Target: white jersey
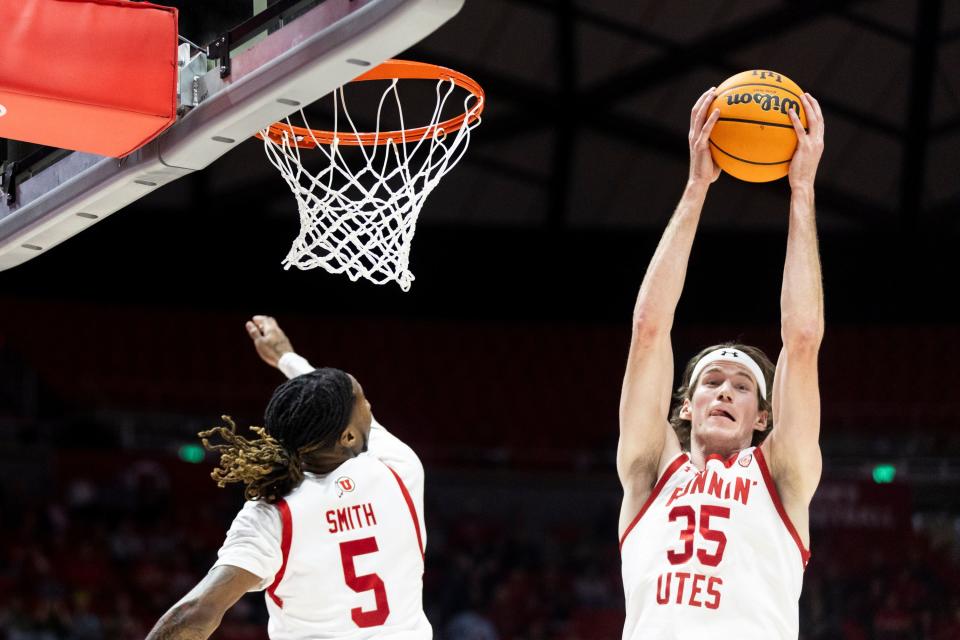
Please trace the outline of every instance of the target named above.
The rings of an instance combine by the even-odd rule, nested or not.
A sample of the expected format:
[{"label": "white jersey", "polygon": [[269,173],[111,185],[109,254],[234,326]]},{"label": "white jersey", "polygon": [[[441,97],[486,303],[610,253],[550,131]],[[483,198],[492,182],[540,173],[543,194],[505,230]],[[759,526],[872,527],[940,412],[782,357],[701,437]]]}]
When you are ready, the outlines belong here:
[{"label": "white jersey", "polygon": [[804,569],[810,556],[783,508],[760,448],[748,448],[726,460],[712,455],[703,471],[696,469],[685,452],[674,459],[654,487],[652,493],[620,540],[626,607],[626,618],[623,639],[655,638],[659,640],[715,638],[740,638],[750,640],[795,639],[799,636],[798,606]]},{"label": "white jersey", "polygon": [[274,506],[260,501],[248,501],[235,518],[215,564],[240,567],[263,579],[254,590],[266,590],[265,598],[270,618],[267,632],[272,640],[316,640],[324,637],[345,640],[387,639],[392,640],[429,640],[433,633],[422,607],[425,536],[423,513],[424,474],[422,465],[413,451],[375,421],[371,429],[367,452],[343,463],[335,471],[324,475],[306,473],[302,484]]}]

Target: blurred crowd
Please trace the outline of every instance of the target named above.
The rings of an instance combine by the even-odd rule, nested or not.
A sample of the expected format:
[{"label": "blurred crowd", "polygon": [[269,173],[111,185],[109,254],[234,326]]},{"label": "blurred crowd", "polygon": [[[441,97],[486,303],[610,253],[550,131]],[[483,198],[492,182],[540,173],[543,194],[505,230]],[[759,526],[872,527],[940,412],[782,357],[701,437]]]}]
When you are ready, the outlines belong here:
[{"label": "blurred crowd", "polygon": [[[6,640],[141,640],[159,616],[195,584],[212,563],[229,521],[242,500],[238,491],[216,491],[181,496],[163,466],[140,463],[117,479],[98,481],[75,478],[60,485],[45,498],[24,499],[19,491],[6,487],[0,493],[0,630]],[[623,601],[614,512],[590,522],[575,517],[519,521],[484,515],[450,514],[437,504],[428,504],[428,541],[424,601],[438,640],[606,640],[620,637],[623,619]],[[888,539],[849,541],[826,532],[814,532],[813,558],[807,570],[801,606],[801,637],[807,640],[960,640],[960,560],[957,555],[955,522],[946,517],[935,527],[916,527],[893,546]],[[214,638],[244,640],[266,638],[266,615],[262,594],[249,594],[232,609]]]}]

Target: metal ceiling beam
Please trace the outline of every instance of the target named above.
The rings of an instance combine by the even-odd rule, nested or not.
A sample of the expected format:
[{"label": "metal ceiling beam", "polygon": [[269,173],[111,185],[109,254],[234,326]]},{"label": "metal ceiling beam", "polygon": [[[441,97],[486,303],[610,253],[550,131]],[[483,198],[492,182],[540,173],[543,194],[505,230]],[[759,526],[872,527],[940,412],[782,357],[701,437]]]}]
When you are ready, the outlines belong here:
[{"label": "metal ceiling beam", "polygon": [[903,147],[900,186],[899,212],[903,228],[912,228],[917,225],[923,205],[923,192],[933,98],[934,77],[936,73],[939,42],[938,34],[942,9],[942,0],[917,0],[917,21],[913,41],[912,70],[908,96],[908,109]]},{"label": "metal ceiling beam", "polygon": [[547,195],[547,227],[553,229],[562,228],[567,215],[573,173],[574,155],[579,134],[579,121],[577,110],[577,58],[575,20],[573,13],[573,0],[559,0],[556,22],[557,42],[557,64],[559,93],[554,112],[553,158]]},{"label": "metal ceiling beam", "polygon": [[835,11],[837,15],[857,26],[874,33],[908,46],[912,45],[913,41],[911,34],[900,30],[867,16],[855,13],[846,8],[840,8]]},{"label": "metal ceiling beam", "polygon": [[[646,122],[631,117],[607,113],[594,115],[589,122],[590,129],[601,134],[627,141],[640,148],[651,149],[664,155],[683,160],[687,158],[688,151],[685,137],[656,123]],[[831,186],[820,181],[817,186],[817,202],[840,218],[868,224],[874,227],[879,223],[890,223],[897,218],[894,209]],[[553,182],[547,182],[540,176],[527,171],[516,170],[515,178],[548,187]],[[486,169],[483,163],[487,163],[469,152],[464,159],[465,163]],[[757,188],[781,191],[780,183],[766,183]],[[511,173],[515,171],[506,163],[501,169]]]},{"label": "metal ceiling beam", "polygon": [[[558,93],[550,89],[532,86],[519,80],[471,66],[470,64],[452,60],[446,57],[445,62],[450,66],[467,73],[482,83],[490,101],[506,99],[516,105],[518,109],[501,113],[496,119],[489,119],[478,139],[487,144],[509,139],[527,132],[556,126],[557,120],[565,115],[557,110],[558,103],[561,99]],[[856,109],[827,98],[817,97],[823,108],[833,116],[838,116],[859,126],[898,140],[904,135],[903,127],[879,118],[875,113]],[[590,117],[591,111],[602,115],[607,110],[599,108],[593,100],[577,97],[567,103],[577,106],[572,112],[575,118]],[[738,70],[731,65],[724,65],[724,71],[731,74]],[[419,57],[430,57],[429,52]]]},{"label": "metal ceiling beam", "polygon": [[948,43],[960,38],[960,29],[952,29],[941,34],[940,39],[941,43]]},{"label": "metal ceiling beam", "polygon": [[484,156],[473,151],[469,151],[464,158],[463,162],[471,166],[481,169],[485,172],[544,188],[550,188],[552,181],[551,177],[535,171],[509,163],[499,159]]},{"label": "metal ceiling beam", "polygon": [[936,126],[929,129],[929,135],[934,138],[954,133],[955,131],[960,130],[960,116],[955,116]]},{"label": "metal ceiling beam", "polygon": [[[685,160],[687,153],[686,137],[661,125],[629,116],[609,112],[581,110],[582,126],[599,134],[612,137],[641,149],[648,149]],[[819,184],[817,188],[818,202],[843,218],[873,224],[879,221],[889,222],[895,219],[894,209],[832,187]],[[512,118],[498,126],[478,130],[474,142],[475,148],[494,149],[501,137],[492,133],[509,137],[520,134],[531,129],[531,118]],[[544,105],[545,112],[541,116],[548,124],[554,122],[553,111]],[[473,154],[468,152],[463,162],[472,164]],[[769,185],[761,188],[777,188]]]},{"label": "metal ceiling beam", "polygon": [[905,132],[902,126],[882,119],[877,116],[875,111],[863,111],[827,98],[814,95],[823,109],[831,117],[838,116],[860,128],[868,129],[896,140],[901,139]]},{"label": "metal ceiling beam", "polygon": [[815,19],[852,3],[857,0],[809,0],[805,2],[791,2],[721,30],[713,31],[685,46],[673,49],[658,57],[589,87],[585,92],[597,103],[604,104],[618,101],[673,78],[679,74],[702,65],[720,52],[729,53],[785,32],[791,31]]},{"label": "metal ceiling beam", "polygon": [[[580,8],[569,9],[575,19],[640,41],[662,49],[662,55],[652,62],[640,66],[656,76],[647,78],[647,83],[631,85],[630,93],[644,90],[686,68],[701,65],[717,69],[726,74],[732,74],[743,70],[716,52],[727,53],[790,29],[831,11],[846,16],[846,6],[858,0],[847,0],[843,3],[816,2],[801,7],[791,4],[785,9],[778,9],[742,22],[714,36],[708,36],[692,44],[682,44],[647,31]],[[561,96],[553,88],[532,87],[526,82],[489,72],[468,61],[455,61],[446,56],[448,64],[482,79],[486,90],[494,97],[514,99],[522,108],[511,114],[505,114],[486,128],[484,139],[489,142],[510,138],[528,130],[576,124],[568,117],[564,124],[555,120],[567,113],[557,111],[559,102],[572,104],[568,95]],[[826,98],[818,98],[822,106],[830,113],[882,134],[899,139],[904,135],[902,127],[878,117],[876,113],[859,110]],[[612,102],[595,93],[596,87],[576,92],[574,115],[595,109],[606,110],[601,105],[608,105]],[[562,4],[546,0],[512,0],[518,4],[535,7],[551,14],[559,20],[562,15]],[[733,41],[713,50],[716,42]],[[429,51],[415,51],[418,55],[430,57]]]},{"label": "metal ceiling beam", "polygon": [[[476,153],[468,153],[464,161],[479,168],[546,188],[548,194],[548,221],[553,226],[562,226],[571,182],[574,151],[573,130],[583,125],[596,132],[626,140],[638,147],[685,158],[687,152],[684,137],[661,126],[596,108],[596,96],[591,96],[592,108],[585,108],[576,95],[576,21],[580,20],[635,38],[666,50],[656,67],[670,66],[669,77],[678,71],[677,57],[683,70],[701,64],[730,71],[736,70],[721,57],[712,54],[711,49],[729,51],[794,28],[798,25],[843,6],[827,2],[796,4],[765,13],[689,45],[682,45],[636,28],[617,23],[606,17],[573,6],[573,1],[514,0],[549,11],[556,17],[558,55],[560,62],[559,90],[531,86],[528,82],[477,68],[474,63],[447,61],[450,65],[479,78],[491,99],[516,101],[522,110],[497,118],[478,131],[474,144],[477,150],[495,148],[496,142],[536,129],[551,127],[555,133],[551,173],[546,177]],[[889,217],[891,212],[857,196],[821,185],[818,189],[818,202],[843,217],[863,221],[875,221],[877,217]],[[902,130],[867,114],[860,114],[841,105],[823,104],[826,108],[890,135],[902,136]],[[666,80],[662,69],[643,64],[638,69],[655,81]],[[429,52],[417,51],[421,58]]]},{"label": "metal ceiling beam", "polygon": [[[685,160],[688,156],[687,140],[685,136],[674,133],[657,124],[641,122],[635,119],[611,114],[605,114],[592,123],[594,129],[621,139],[627,138],[633,140],[642,139],[647,142],[646,146],[666,155]],[[893,209],[826,184],[821,180],[816,187],[816,197],[819,208],[826,209],[839,218],[862,223],[867,223],[875,227],[878,222],[889,222],[895,219],[895,213]],[[783,187],[779,182],[757,184],[756,187],[782,193]]]},{"label": "metal ceiling beam", "polygon": [[[601,14],[578,8],[573,13],[580,22],[660,48],[667,56],[684,49],[685,45],[651,32]],[[858,110],[829,99],[817,97],[821,104],[834,115],[838,115],[862,126],[866,126],[891,137],[900,138],[904,132],[899,125],[880,119],[875,113]],[[835,7],[835,12],[841,17],[859,26],[906,44],[912,43],[912,37],[872,19],[855,14],[843,7]],[[711,55],[702,61],[704,65],[718,70],[729,76],[744,70],[741,65],[732,63],[720,52],[711,52]],[[555,12],[559,9],[557,3],[547,0],[514,0],[515,3],[536,7],[551,12]]]},{"label": "metal ceiling beam", "polygon": [[[637,118],[609,112],[581,110],[582,126],[596,132],[628,143],[640,149],[648,149],[671,156],[685,158],[687,153],[686,139],[683,135],[658,124],[643,121]],[[881,220],[890,222],[896,216],[892,209],[832,187],[818,186],[818,201],[842,217],[872,223]],[[475,147],[485,149],[495,148],[500,140],[519,135],[533,128],[532,119],[525,114],[519,113],[489,124],[488,128],[478,130],[474,143]],[[554,123],[554,112],[544,104],[541,120],[548,124]],[[471,163],[471,154],[467,153],[464,162]]]},{"label": "metal ceiling beam", "polygon": [[[664,49],[671,49],[678,46],[675,42],[652,32],[609,17],[597,12],[593,12],[579,7],[571,7],[570,10],[577,21],[594,26]],[[558,10],[558,4],[552,0],[513,0],[513,4],[520,4],[537,8],[555,14]]]}]

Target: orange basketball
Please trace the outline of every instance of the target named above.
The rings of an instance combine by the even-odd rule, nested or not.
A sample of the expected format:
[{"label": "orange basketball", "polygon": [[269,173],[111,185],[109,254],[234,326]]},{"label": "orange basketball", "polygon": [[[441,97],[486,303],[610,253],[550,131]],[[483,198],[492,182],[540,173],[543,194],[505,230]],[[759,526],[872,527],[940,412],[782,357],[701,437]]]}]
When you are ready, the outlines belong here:
[{"label": "orange basketball", "polygon": [[722,170],[739,179],[752,182],[767,182],[786,176],[798,141],[787,111],[792,108],[797,112],[805,129],[808,122],[800,98],[802,91],[793,81],[779,73],[766,70],[752,70],[733,75],[716,88],[716,97],[711,106],[710,112],[717,108],[721,111],[710,138],[712,158]]}]

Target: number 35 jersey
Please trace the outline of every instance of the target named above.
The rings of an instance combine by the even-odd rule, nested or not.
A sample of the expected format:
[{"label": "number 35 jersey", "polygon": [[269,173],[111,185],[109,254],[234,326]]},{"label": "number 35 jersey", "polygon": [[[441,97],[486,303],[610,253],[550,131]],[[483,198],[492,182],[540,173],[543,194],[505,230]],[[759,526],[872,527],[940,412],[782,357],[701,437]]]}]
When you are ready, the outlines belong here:
[{"label": "number 35 jersey", "polygon": [[623,535],[620,543],[626,606],[626,618],[623,639],[743,638],[748,640],[795,639],[799,636],[798,607],[804,568],[810,556],[784,510],[760,448],[748,448],[726,460],[712,455],[701,472],[691,463],[687,453],[676,457],[660,478],[643,507]]},{"label": "number 35 jersey", "polygon": [[216,564],[240,567],[262,578],[256,590],[266,589],[266,603],[270,617],[268,630],[271,640],[301,640],[323,638],[346,640],[429,640],[433,634],[422,608],[422,585],[424,567],[423,470],[413,451],[376,423],[371,431],[370,451],[348,461],[327,475],[306,474],[304,482],[276,505],[248,501],[234,519]]}]

